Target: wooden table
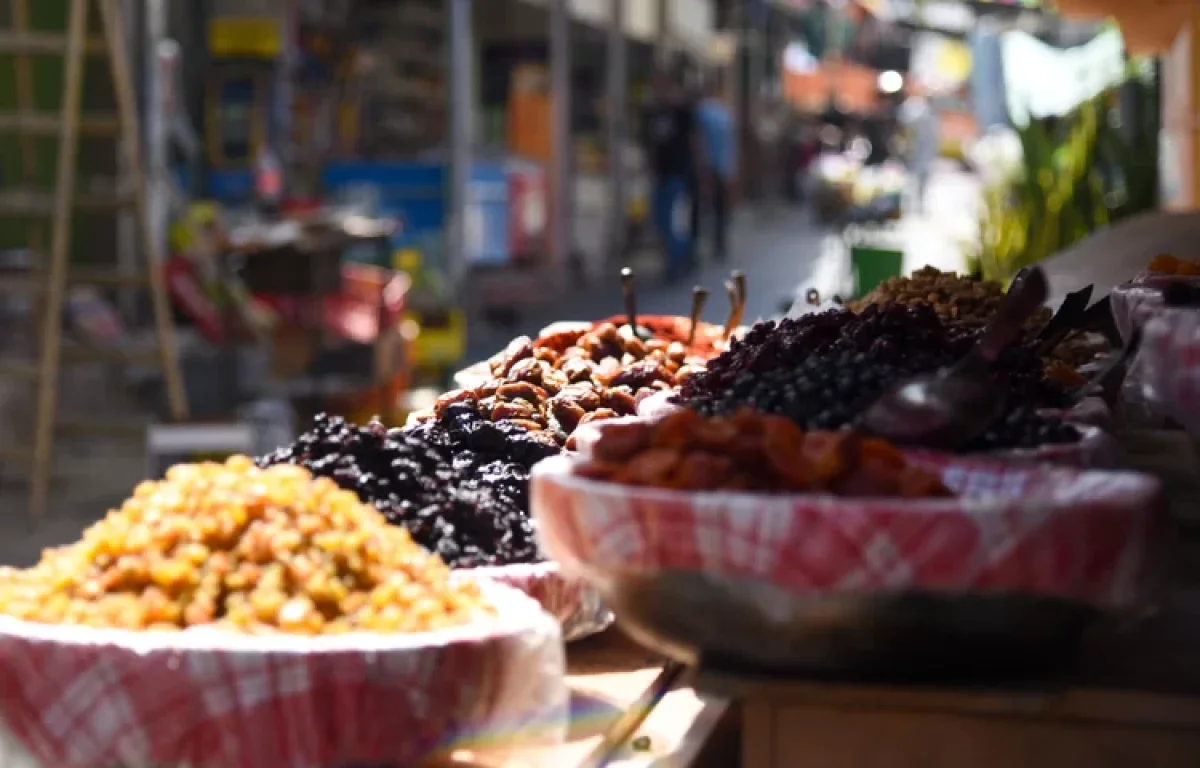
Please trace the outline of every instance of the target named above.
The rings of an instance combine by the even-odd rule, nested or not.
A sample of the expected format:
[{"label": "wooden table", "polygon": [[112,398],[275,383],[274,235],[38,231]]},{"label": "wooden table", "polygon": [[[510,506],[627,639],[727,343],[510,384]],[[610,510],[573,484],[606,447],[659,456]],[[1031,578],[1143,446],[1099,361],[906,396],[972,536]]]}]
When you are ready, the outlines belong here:
[{"label": "wooden table", "polygon": [[1200,464],[1194,445],[1181,431],[1134,431],[1119,435],[1129,466],[1162,477],[1174,525],[1172,548],[1164,568],[1172,589],[1156,615],[1132,625],[1095,627],[1084,640],[1077,668],[1059,680],[1022,687],[953,689],[749,680],[704,673],[697,681],[699,689],[741,701],[741,768],[783,768],[802,764],[830,768],[1071,768],[1193,768],[1200,765],[1200,536],[1195,525],[1200,519]]},{"label": "wooden table", "polygon": [[[602,732],[649,687],[660,671],[661,661],[627,639],[616,628],[568,647],[568,680],[572,693],[572,721],[566,744],[556,748],[524,750],[517,753],[457,754],[447,768],[576,768],[600,742]],[[644,768],[734,768],[737,764],[737,727],[726,698],[698,695],[687,681],[664,699],[639,731],[638,741],[649,741],[647,750],[636,752],[630,749],[617,765]]]},{"label": "wooden table", "polygon": [[[1200,538],[1194,525],[1200,505],[1200,463],[1193,445],[1177,432],[1160,431],[1121,435],[1131,466],[1159,474],[1166,484],[1174,518],[1179,522],[1169,574],[1176,589],[1156,614],[1138,623],[1095,627],[1083,643],[1077,668],[1058,680],[1021,686],[973,687],[903,687],[734,677],[704,670],[664,700],[641,731],[650,738],[650,750],[619,765],[713,768],[1129,768],[1195,768],[1200,765]],[[658,673],[659,662],[614,630],[570,648],[570,683],[581,712],[601,710],[602,715],[577,717],[568,744],[557,749],[477,758],[476,764],[488,768],[574,768],[590,753],[604,727],[645,689]]]},{"label": "wooden table", "polygon": [[696,681],[702,690],[743,700],[741,768],[781,768],[803,764],[828,768],[1038,768],[1193,768],[1200,764],[1200,594],[1181,595],[1158,616],[1133,629],[1100,631],[1085,641],[1079,669],[1058,681],[1020,687],[962,689],[878,686],[747,679],[703,675]]}]

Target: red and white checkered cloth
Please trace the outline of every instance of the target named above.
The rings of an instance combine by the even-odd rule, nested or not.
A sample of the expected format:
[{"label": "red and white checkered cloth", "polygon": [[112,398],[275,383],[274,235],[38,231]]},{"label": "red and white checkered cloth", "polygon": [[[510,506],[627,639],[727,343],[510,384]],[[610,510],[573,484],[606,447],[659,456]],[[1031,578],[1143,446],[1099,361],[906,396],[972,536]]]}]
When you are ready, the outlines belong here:
[{"label": "red and white checkered cloth", "polygon": [[533,509],[545,549],[567,569],[591,580],[604,592],[611,574],[697,571],[760,580],[800,594],[900,593],[912,590],[955,592],[1023,592],[1078,600],[1109,607],[1132,605],[1143,593],[1163,506],[1159,481],[1137,473],[1093,472],[958,460],[942,461],[942,476],[962,497],[936,500],[844,499],[826,495],[777,495],[738,493],[693,493],[631,487],[583,479],[571,473],[573,458],[555,457],[536,465],[532,485]]},{"label": "red and white checkered cloth", "polygon": [[568,700],[561,635],[557,623],[531,600],[510,588],[488,583],[486,590],[500,617],[466,627],[412,635],[353,635],[312,638],[235,636],[218,632],[142,633],[30,624],[0,617],[0,762],[9,768],[23,751],[43,768],[336,768],[354,765],[412,765],[457,744],[560,740],[564,734]]},{"label": "red and white checkered cloth", "polygon": [[525,564],[469,569],[461,572],[482,577],[518,589],[539,602],[542,608],[560,621],[565,641],[570,642],[599,633],[611,625],[613,617],[594,587],[580,579],[564,575],[559,565],[553,561],[534,564]]},{"label": "red and white checkered cloth", "polygon": [[1145,323],[1143,341],[1138,358],[1141,385],[1146,398],[1194,435],[1200,435],[1200,309],[1182,308],[1167,308]]}]

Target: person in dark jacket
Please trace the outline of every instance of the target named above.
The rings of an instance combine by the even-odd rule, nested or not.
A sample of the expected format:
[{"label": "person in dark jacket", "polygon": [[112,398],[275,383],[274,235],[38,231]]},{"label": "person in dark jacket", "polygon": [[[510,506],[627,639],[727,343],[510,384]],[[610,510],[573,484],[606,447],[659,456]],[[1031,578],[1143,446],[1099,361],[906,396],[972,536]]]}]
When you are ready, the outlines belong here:
[{"label": "person in dark jacket", "polygon": [[665,72],[655,74],[653,99],[646,109],[644,133],[653,181],[653,217],[665,250],[667,282],[677,281],[690,272],[695,263],[688,223],[680,220],[687,199],[695,165],[696,139],[694,110],[686,98],[680,83]]}]

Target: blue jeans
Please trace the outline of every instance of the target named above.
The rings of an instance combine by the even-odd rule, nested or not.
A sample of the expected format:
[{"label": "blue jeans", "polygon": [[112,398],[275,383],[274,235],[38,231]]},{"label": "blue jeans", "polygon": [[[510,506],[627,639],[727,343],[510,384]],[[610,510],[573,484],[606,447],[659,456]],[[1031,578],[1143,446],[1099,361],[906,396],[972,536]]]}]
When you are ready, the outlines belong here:
[{"label": "blue jeans", "polygon": [[685,270],[691,257],[691,243],[687,228],[678,226],[676,220],[677,207],[689,190],[686,177],[681,175],[662,178],[657,181],[654,193],[653,207],[654,221],[665,248],[668,274],[679,274]]}]

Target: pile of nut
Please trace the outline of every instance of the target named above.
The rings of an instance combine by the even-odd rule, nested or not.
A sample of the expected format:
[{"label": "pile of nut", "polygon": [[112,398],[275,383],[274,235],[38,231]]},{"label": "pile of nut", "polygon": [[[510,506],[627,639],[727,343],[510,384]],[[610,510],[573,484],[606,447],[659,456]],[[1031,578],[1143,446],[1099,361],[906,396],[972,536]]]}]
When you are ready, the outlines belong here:
[{"label": "pile of nut", "polygon": [[418,547],[405,529],[389,525],[380,513],[328,478],[314,478],[303,468],[285,465],[259,470],[248,457],[234,457],[225,462],[175,466],[161,482],[143,482],[122,506],[88,529],[78,543],[45,552],[40,563],[28,570],[0,569],[0,613],[34,622],[139,630],[174,630],[207,625],[248,633],[336,634],[354,632],[412,632],[464,624],[491,612],[475,585],[454,580],[444,562]]},{"label": "pile of nut", "polygon": [[743,410],[728,417],[703,417],[692,411],[675,411],[655,423],[633,422],[605,425],[586,458],[575,470],[580,476],[628,485],[695,491],[731,490],[776,493],[805,492],[830,493],[845,497],[891,497],[920,498],[951,496],[937,475],[909,464],[903,454],[890,443],[846,430],[834,432],[804,432],[790,419]]},{"label": "pile of nut", "polygon": [[[689,354],[701,359],[710,359],[728,348],[730,334],[723,326],[699,321],[693,334],[690,319],[680,316],[652,315],[638,317],[638,324],[644,332],[648,332],[657,340],[669,344],[675,342],[687,344],[690,336],[691,344],[688,350]],[[595,324],[595,328],[603,324],[612,324],[619,327],[626,324],[626,318],[614,316]]]},{"label": "pile of nut", "polygon": [[[944,322],[971,327],[981,327],[991,319],[1005,294],[1005,288],[998,282],[977,280],[927,266],[908,277],[890,278],[861,299],[847,304],[852,311],[860,312],[868,306],[876,304],[929,304]],[[1032,317],[1027,325],[1032,328],[1039,328],[1047,322],[1052,313],[1044,308]]]},{"label": "pile of nut", "polygon": [[577,427],[593,421],[634,414],[641,399],[672,388],[704,364],[702,358],[691,355],[684,343],[658,338],[643,339],[628,326],[604,322],[593,327],[564,325],[536,339],[517,337],[503,352],[488,361],[492,379],[478,386],[449,392],[437,400],[432,413],[417,414],[417,422],[439,417],[453,403],[467,403],[491,421],[509,420],[569,450],[574,448],[571,438]]}]

